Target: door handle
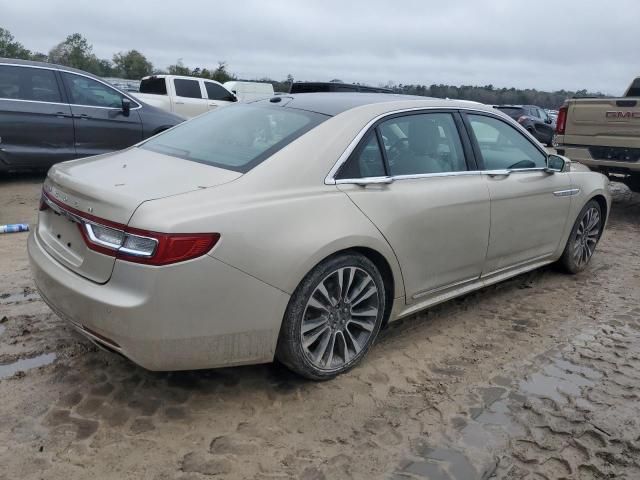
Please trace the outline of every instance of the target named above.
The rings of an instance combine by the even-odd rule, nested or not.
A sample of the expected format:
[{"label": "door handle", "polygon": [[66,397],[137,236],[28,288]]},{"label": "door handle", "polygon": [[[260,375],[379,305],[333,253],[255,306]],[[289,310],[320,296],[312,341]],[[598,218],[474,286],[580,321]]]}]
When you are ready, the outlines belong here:
[{"label": "door handle", "polygon": [[74,117],[72,118],[78,118],[82,119],[87,120],[91,118],[89,115],[85,114],[77,114],[72,116]]},{"label": "door handle", "polygon": [[510,172],[512,171],[504,169],[506,170],[495,170],[486,172],[487,175],[491,177],[502,176],[508,176],[512,173]]},{"label": "door handle", "polygon": [[178,105],[184,105],[184,102],[182,102],[176,101],[175,104]]},{"label": "door handle", "polygon": [[213,103],[209,103],[209,106],[213,107],[217,107],[217,104]]},{"label": "door handle", "polygon": [[57,118],[70,118],[73,116],[64,112],[56,112],[56,114],[55,114]]}]

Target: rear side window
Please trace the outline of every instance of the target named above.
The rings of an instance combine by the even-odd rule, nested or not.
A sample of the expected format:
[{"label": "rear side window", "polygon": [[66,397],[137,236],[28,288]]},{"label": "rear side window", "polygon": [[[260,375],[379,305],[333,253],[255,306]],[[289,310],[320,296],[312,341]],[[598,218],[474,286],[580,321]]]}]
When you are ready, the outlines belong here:
[{"label": "rear side window", "polygon": [[317,113],[280,107],[261,106],[246,104],[235,104],[193,119],[156,136],[141,145],[141,148],[184,159],[244,173],[248,171],[284,147],[328,118],[328,116]]},{"label": "rear side window", "polygon": [[197,80],[179,79],[174,79],[174,83],[177,97],[178,96],[190,98],[202,98],[199,82]]},{"label": "rear side window", "polygon": [[353,154],[337,174],[336,179],[352,179],[383,176],[386,175],[382,154],[375,130],[371,130]]},{"label": "rear side window", "polygon": [[214,83],[210,82],[205,82],[205,86],[208,98],[212,100],[229,101],[235,101],[235,97],[228,91],[223,87]]},{"label": "rear side window", "polygon": [[490,117],[478,115],[468,115],[472,130],[478,144],[486,170],[524,169],[531,168],[542,168],[546,166],[546,156],[527,139],[525,135],[503,121]]},{"label": "rear side window", "polygon": [[0,98],[22,100],[26,100],[48,102],[62,102],[54,71],[45,69],[26,67],[4,66],[0,66]]},{"label": "rear side window", "polygon": [[165,78],[148,78],[141,81],[139,89],[140,93],[145,93],[159,95],[167,95],[166,81]]}]

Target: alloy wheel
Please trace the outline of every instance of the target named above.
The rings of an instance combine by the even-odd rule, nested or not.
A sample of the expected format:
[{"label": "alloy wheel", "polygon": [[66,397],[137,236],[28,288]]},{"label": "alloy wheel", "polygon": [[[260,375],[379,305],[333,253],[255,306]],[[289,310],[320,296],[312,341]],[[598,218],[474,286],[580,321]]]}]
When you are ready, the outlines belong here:
[{"label": "alloy wheel", "polygon": [[308,360],[318,369],[329,371],[338,369],[353,361],[368,343],[375,330],[380,308],[380,297],[377,285],[370,274],[358,267],[342,267],[328,274],[314,289],[307,302],[302,319],[300,335],[304,353]]},{"label": "alloy wheel", "polygon": [[584,214],[577,229],[573,249],[574,260],[580,268],[588,262],[593,254],[600,235],[600,214],[596,207],[590,207]]}]

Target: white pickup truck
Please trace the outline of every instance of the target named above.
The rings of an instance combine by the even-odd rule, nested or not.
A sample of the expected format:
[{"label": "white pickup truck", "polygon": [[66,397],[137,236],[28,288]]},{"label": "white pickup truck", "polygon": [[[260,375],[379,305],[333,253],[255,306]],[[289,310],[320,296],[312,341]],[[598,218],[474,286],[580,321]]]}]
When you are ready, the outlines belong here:
[{"label": "white pickup truck", "polygon": [[214,109],[229,105],[237,101],[236,96],[219,83],[212,80],[186,76],[164,75],[145,76],[140,82],[140,93],[131,94],[148,104],[179,115],[188,119]]}]

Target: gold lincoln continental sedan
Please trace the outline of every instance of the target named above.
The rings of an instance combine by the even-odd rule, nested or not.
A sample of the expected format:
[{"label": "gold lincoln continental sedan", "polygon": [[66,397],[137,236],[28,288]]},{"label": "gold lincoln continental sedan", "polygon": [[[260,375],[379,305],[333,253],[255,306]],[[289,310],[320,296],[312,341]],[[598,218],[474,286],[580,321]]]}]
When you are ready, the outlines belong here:
[{"label": "gold lincoln continental sedan", "polygon": [[62,318],[95,343],[152,370],[184,370],[279,361],[308,379],[328,379],[355,366],[370,349],[383,325],[465,293],[554,262],[572,274],[586,268],[605,227],[610,205],[607,178],[548,152],[526,131],[496,109],[475,103],[384,94],[346,93],[307,93],[235,105],[195,118],[124,151],[61,163],[50,169],[43,188],[38,225],[29,238],[28,247],[35,282],[44,300]]}]

